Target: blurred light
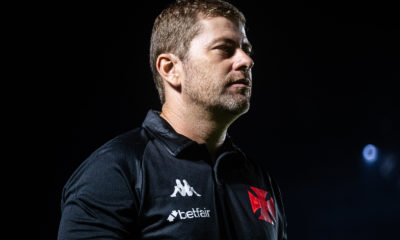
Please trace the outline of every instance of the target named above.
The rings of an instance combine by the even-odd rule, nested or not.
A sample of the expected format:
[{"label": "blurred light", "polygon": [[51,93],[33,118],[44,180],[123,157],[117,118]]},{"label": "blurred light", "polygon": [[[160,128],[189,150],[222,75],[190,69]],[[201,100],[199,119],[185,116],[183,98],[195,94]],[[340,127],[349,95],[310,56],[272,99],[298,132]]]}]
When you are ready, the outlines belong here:
[{"label": "blurred light", "polygon": [[393,157],[389,156],[391,157],[386,157],[381,164],[380,169],[381,176],[387,179],[388,179],[395,175],[396,171],[396,166],[397,164]]},{"label": "blurred light", "polygon": [[365,161],[369,163],[373,163],[377,160],[378,156],[378,150],[376,146],[372,144],[367,144],[363,149],[362,154]]}]

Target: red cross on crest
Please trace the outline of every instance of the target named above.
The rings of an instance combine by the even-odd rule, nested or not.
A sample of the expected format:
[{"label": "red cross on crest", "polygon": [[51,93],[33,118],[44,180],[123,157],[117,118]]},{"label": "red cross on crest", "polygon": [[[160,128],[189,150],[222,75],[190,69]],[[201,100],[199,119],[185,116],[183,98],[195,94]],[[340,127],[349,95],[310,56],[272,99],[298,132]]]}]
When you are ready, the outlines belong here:
[{"label": "red cross on crest", "polygon": [[250,187],[254,192],[257,195],[255,196],[249,191],[248,190],[249,197],[253,212],[254,213],[259,209],[261,209],[261,213],[258,219],[263,220],[272,224],[273,225],[275,224],[276,220],[275,208],[273,198],[270,196],[268,200],[266,198],[268,192],[261,189],[256,188],[250,186]]}]

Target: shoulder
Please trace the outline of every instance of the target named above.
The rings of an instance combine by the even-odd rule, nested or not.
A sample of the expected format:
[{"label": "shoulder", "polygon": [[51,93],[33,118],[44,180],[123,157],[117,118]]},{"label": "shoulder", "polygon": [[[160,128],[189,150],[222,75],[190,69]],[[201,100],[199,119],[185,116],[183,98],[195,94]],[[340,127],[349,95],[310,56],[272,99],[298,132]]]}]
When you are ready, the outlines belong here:
[{"label": "shoulder", "polygon": [[105,157],[109,158],[107,162],[113,160],[117,163],[121,164],[123,162],[127,160],[133,160],[131,158],[140,159],[147,145],[150,140],[150,136],[148,134],[145,129],[140,127],[119,135],[107,142],[91,154],[88,159],[90,161],[89,159],[99,160]]},{"label": "shoulder", "polygon": [[85,236],[95,236],[92,234],[106,234],[109,236],[121,237],[121,234],[125,235],[129,235],[134,225],[136,217],[141,207],[142,172],[141,167],[141,161],[143,153],[149,141],[149,139],[144,129],[138,128],[113,138],[93,152],[74,172],[65,185],[62,193],[61,204],[61,208],[62,214],[59,233],[62,239],[81,238],[89,238]]},{"label": "shoulder", "polygon": [[97,166],[101,166],[104,168],[108,166],[122,165],[128,167],[128,165],[136,164],[137,161],[141,161],[143,153],[150,139],[150,138],[145,129],[141,128],[137,128],[117,136],[104,144],[92,153],[83,163],[81,167]]},{"label": "shoulder", "polygon": [[141,174],[141,162],[143,158],[143,153],[147,145],[151,138],[143,128],[137,128],[115,137],[104,144],[92,153],[75,171],[64,186],[64,191],[63,198],[67,198],[72,195],[90,194],[94,194],[94,191],[104,190],[121,191],[128,191],[133,195],[136,183]]}]

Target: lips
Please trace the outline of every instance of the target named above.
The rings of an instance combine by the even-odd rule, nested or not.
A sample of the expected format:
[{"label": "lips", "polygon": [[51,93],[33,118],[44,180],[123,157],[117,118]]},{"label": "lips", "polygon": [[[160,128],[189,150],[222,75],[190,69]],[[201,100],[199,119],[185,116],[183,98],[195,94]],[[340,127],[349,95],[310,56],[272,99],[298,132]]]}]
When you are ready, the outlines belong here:
[{"label": "lips", "polygon": [[250,86],[250,80],[246,78],[244,78],[242,79],[236,80],[230,83],[229,82],[229,86],[237,84],[241,84],[243,85]]}]

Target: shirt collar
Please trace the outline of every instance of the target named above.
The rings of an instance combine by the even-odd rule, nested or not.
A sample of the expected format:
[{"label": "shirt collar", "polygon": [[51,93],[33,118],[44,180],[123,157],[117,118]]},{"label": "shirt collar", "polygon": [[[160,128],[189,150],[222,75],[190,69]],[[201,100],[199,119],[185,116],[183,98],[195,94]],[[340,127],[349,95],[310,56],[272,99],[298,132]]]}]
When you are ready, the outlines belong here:
[{"label": "shirt collar", "polygon": [[[185,152],[186,150],[190,151],[191,148],[201,147],[205,148],[204,144],[200,144],[176,132],[172,127],[165,119],[160,116],[160,112],[155,110],[149,110],[145,119],[142,126],[149,131],[159,139],[166,148],[173,156],[177,157],[181,154]],[[236,152],[244,156],[241,150],[232,142],[232,141],[228,134],[222,148],[221,153],[226,152]]]}]

